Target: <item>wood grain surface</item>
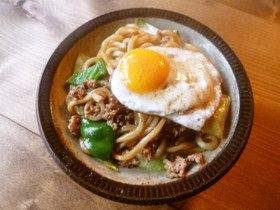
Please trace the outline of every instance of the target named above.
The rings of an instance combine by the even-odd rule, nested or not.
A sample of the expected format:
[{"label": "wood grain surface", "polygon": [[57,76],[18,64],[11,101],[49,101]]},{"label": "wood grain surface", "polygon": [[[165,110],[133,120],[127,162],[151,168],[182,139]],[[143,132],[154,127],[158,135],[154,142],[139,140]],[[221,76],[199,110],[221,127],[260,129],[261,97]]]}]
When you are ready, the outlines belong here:
[{"label": "wood grain surface", "polygon": [[[71,0],[49,1],[29,0],[14,0],[6,1],[0,0],[0,151],[0,209],[280,209],[280,142],[278,134],[280,126],[280,0],[188,0],[144,0],[140,1],[130,0],[83,0],[77,1]],[[242,62],[250,79],[253,89],[255,104],[255,111],[254,122],[251,136],[243,154],[236,164],[223,178],[210,188],[193,197],[177,202],[159,206],[136,206],[123,204],[104,199],[88,191],[74,182],[62,171],[49,154],[40,136],[37,124],[35,111],[36,91],[40,77],[49,58],[57,46],[69,33],[82,24],[93,18],[111,11],[134,7],[151,7],[171,10],[191,17],[208,26],[216,32],[230,45]]]}]

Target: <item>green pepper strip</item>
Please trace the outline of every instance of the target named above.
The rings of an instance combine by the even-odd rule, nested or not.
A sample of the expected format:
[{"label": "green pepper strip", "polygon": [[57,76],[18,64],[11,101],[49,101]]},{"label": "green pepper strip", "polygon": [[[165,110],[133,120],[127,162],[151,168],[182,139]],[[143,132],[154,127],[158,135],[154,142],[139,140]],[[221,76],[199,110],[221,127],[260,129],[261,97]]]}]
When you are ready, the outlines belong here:
[{"label": "green pepper strip", "polygon": [[84,139],[84,144],[87,150],[95,157],[99,158],[103,160],[107,160],[109,159],[112,152],[113,147],[115,138],[116,137],[116,133],[106,122],[100,121],[95,122],[85,118],[83,119],[82,120],[80,130],[81,134]]},{"label": "green pepper strip", "polygon": [[82,81],[86,79],[93,80],[97,80],[101,78],[102,76],[106,75],[107,71],[106,66],[104,59],[100,58],[96,63],[95,65],[90,67],[86,70],[80,73],[76,74],[74,73],[66,82],[72,85],[78,85],[82,84]]}]

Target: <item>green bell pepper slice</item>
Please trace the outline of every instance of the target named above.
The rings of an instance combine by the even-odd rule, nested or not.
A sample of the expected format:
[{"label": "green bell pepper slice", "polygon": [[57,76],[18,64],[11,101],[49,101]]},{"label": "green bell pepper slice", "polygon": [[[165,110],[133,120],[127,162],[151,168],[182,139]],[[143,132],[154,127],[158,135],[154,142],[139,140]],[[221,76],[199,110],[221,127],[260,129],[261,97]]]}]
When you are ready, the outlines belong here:
[{"label": "green bell pepper slice", "polygon": [[104,59],[100,58],[96,63],[96,64],[81,72],[77,74],[78,73],[74,73],[67,81],[67,83],[71,84],[76,86],[82,84],[83,80],[87,79],[92,80],[97,80],[106,75],[107,71],[106,65]]},{"label": "green bell pepper slice", "polygon": [[113,147],[115,138],[116,136],[116,131],[113,130],[111,126],[109,126],[106,122],[100,121],[92,121],[88,119],[84,118],[85,119],[82,119],[80,130],[81,134],[84,139],[84,144],[86,149],[95,157],[99,158],[103,160],[107,160],[109,159],[112,152]]}]

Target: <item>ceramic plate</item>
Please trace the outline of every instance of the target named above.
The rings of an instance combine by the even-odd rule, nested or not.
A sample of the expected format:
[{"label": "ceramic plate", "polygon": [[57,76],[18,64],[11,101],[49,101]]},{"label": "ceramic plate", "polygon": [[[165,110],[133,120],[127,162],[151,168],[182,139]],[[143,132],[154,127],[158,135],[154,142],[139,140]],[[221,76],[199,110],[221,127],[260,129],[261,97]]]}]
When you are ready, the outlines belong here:
[{"label": "ceramic plate", "polygon": [[[138,8],[118,11],[106,14],[87,22],[72,33],[60,44],[51,57],[46,66],[39,85],[37,100],[37,118],[42,137],[51,154],[64,171],[74,180],[91,191],[106,198],[122,202],[138,204],[160,204],[185,198],[193,195],[209,187],[222,177],[234,164],[243,151],[249,137],[253,118],[253,99],[250,84],[244,68],[237,57],[227,44],[214,32],[209,28],[189,17],[169,11],[149,8]],[[141,169],[129,169],[121,168],[120,172],[114,172],[107,168],[97,160],[85,154],[80,150],[77,139],[73,137],[67,129],[67,125],[70,115],[67,111],[65,101],[68,89],[65,81],[72,75],[72,71],[77,55],[81,52],[94,57],[98,51],[103,40],[125,24],[134,22],[136,18],[140,18],[149,23],[161,29],[167,29],[178,30],[182,43],[189,42],[197,46],[209,57],[219,70],[223,79],[223,92],[231,96],[232,101],[227,122],[226,137],[222,139],[218,148],[205,154],[208,164],[192,168],[186,179],[167,179],[165,173],[149,171]]]}]

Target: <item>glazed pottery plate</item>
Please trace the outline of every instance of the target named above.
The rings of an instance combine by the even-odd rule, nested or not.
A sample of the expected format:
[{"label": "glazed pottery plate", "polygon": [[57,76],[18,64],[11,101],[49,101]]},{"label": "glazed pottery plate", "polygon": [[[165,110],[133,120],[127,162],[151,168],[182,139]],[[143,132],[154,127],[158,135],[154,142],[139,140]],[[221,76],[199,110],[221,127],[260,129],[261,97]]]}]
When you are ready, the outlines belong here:
[{"label": "glazed pottery plate", "polygon": [[[212,30],[191,18],[171,11],[147,8],[137,8],[118,11],[103,15],[88,22],[74,31],[60,44],[51,57],[46,66],[39,85],[37,103],[37,118],[42,137],[51,154],[64,171],[74,180],[91,191],[106,198],[123,202],[138,204],[160,204],[185,198],[193,195],[209,187],[222,177],[234,164],[243,151],[249,137],[253,118],[253,97],[249,81],[245,71],[238,58],[226,43]],[[229,114],[226,124],[226,135],[221,141],[219,147],[212,151],[203,152],[208,164],[194,166],[188,173],[188,177],[181,179],[170,179],[162,172],[155,172],[137,168],[129,169],[120,167],[120,172],[114,172],[94,158],[83,153],[80,148],[77,138],[73,137],[67,128],[70,117],[66,107],[65,98],[69,88],[66,81],[72,74],[74,64],[80,52],[92,57],[96,55],[104,39],[115,32],[118,28],[129,23],[133,23],[138,17],[158,28],[163,29],[177,30],[183,43],[188,42],[198,47],[206,54],[219,70],[223,81],[223,92],[231,97],[231,105]]]}]

